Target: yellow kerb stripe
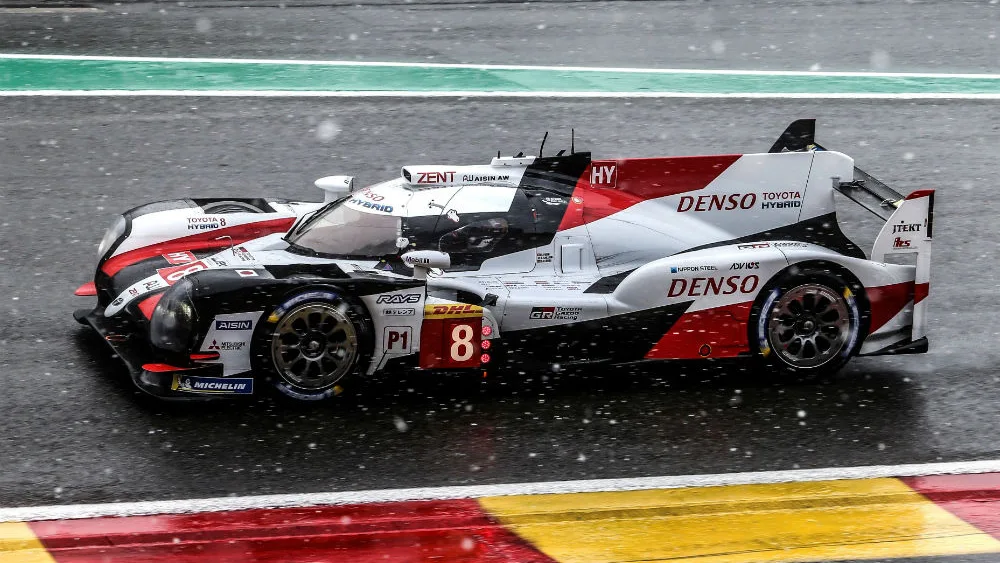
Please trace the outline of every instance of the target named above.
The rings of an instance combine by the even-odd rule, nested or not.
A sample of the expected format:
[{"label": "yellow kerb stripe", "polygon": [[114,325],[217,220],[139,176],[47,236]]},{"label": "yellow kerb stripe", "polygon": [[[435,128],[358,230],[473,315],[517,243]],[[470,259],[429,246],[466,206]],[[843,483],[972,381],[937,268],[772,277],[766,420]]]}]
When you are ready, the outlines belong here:
[{"label": "yellow kerb stripe", "polygon": [[600,493],[492,497],[480,499],[481,505],[516,533],[555,560],[566,563],[640,561],[646,562],[683,560],[688,563],[729,563],[796,562],[932,556],[1000,552],[998,541],[922,497],[897,479],[875,479]]},{"label": "yellow kerb stripe", "polygon": [[27,524],[18,522],[0,523],[0,563],[55,563],[55,559],[48,553]]}]

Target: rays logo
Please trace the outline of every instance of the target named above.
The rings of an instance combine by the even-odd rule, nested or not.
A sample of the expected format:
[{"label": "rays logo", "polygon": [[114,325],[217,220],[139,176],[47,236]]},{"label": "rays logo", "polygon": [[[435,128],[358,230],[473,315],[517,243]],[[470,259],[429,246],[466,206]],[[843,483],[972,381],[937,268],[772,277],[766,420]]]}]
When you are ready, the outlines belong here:
[{"label": "rays logo", "polygon": [[395,304],[418,303],[421,297],[420,294],[414,293],[410,294],[399,294],[381,295],[376,299],[376,303],[383,304]]}]

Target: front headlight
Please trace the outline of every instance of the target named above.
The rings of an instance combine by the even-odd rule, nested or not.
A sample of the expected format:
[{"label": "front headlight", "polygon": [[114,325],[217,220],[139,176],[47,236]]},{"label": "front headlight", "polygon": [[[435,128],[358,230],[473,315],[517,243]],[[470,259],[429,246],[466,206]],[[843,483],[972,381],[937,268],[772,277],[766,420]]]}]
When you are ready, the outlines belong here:
[{"label": "front headlight", "polygon": [[197,319],[192,294],[193,283],[186,278],[182,278],[172,287],[165,292],[153,312],[150,322],[150,337],[152,345],[167,350],[182,353],[188,350]]},{"label": "front headlight", "polygon": [[125,232],[126,226],[126,220],[124,216],[119,216],[116,220],[106,232],[103,237],[98,248],[98,260],[102,259],[113,244]]}]

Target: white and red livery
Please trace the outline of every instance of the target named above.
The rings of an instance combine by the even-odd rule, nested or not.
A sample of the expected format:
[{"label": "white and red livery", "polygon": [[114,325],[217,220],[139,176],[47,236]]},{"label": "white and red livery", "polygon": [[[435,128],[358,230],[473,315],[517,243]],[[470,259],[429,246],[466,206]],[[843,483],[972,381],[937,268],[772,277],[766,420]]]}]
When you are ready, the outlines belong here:
[{"label": "white and red livery", "polygon": [[[793,122],[768,153],[653,158],[593,160],[588,152],[554,156],[494,158],[488,165],[406,165],[396,179],[355,190],[350,176],[318,179],[327,201],[314,203],[267,199],[183,200],[155,203],[126,212],[106,235],[94,281],[77,292],[99,296],[97,309],[78,312],[77,319],[95,327],[129,365],[137,384],[153,394],[174,397],[251,393],[263,383],[297,399],[314,400],[336,395],[346,374],[372,375],[397,363],[419,369],[479,369],[521,362],[560,365],[745,357],[769,369],[807,374],[830,373],[853,356],[926,352],[926,317],[932,233],[933,190],[917,190],[904,197],[855,167],[851,157],[815,145],[813,120]],[[838,191],[887,221],[868,254],[845,236],[838,225],[833,195]]]}]

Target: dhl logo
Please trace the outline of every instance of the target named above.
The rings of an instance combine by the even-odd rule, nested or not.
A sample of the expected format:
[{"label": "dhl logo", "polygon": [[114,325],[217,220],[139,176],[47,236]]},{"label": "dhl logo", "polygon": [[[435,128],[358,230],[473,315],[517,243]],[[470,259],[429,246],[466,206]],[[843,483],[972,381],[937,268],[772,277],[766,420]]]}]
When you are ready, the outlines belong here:
[{"label": "dhl logo", "polygon": [[482,307],[469,304],[458,304],[448,305],[442,304],[440,305],[425,305],[424,310],[424,318],[458,318],[481,317],[483,313]]}]

